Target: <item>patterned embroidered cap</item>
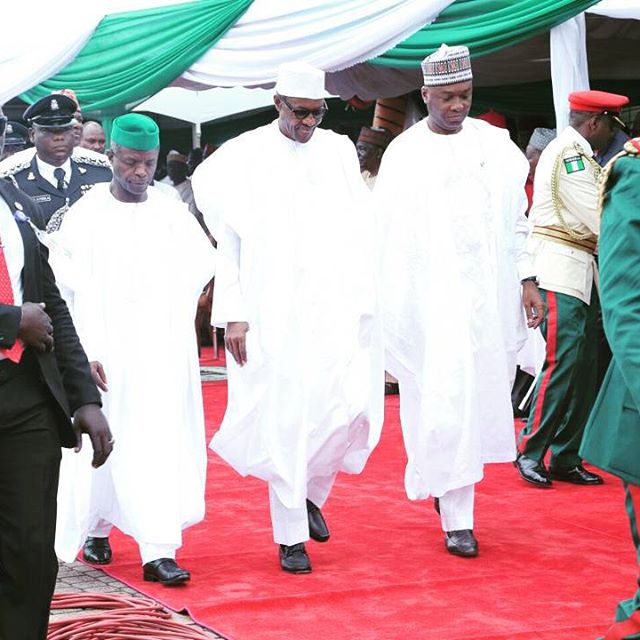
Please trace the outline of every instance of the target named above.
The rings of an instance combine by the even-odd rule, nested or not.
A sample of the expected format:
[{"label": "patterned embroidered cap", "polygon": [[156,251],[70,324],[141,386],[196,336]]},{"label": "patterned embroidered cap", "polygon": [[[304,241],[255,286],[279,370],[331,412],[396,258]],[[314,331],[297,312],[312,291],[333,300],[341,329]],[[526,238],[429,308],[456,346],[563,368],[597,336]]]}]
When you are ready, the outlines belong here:
[{"label": "patterned embroidered cap", "polygon": [[527,146],[530,146],[542,152],[546,147],[556,136],[556,130],[547,128],[537,127],[539,128],[534,129]]},{"label": "patterned embroidered cap", "polygon": [[424,81],[424,86],[440,86],[449,85],[472,80],[472,73],[469,49],[465,46],[458,46],[450,47],[443,43],[438,50],[424,59],[421,64]]}]

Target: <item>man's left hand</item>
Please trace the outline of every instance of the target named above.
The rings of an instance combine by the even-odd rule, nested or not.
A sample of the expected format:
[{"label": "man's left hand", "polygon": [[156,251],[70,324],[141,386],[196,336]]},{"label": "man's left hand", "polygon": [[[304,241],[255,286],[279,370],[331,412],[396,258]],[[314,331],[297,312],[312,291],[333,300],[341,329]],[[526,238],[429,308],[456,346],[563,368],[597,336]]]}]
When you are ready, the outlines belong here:
[{"label": "man's left hand", "polygon": [[92,466],[96,468],[100,467],[105,462],[112,451],[114,441],[107,421],[99,406],[94,404],[87,404],[78,408],[74,415],[73,422],[73,426],[76,437],[76,446],[75,451],[78,452],[82,449],[82,434],[86,432],[89,436],[92,444],[94,454],[93,455]]},{"label": "man's left hand", "polygon": [[522,299],[527,319],[527,326],[532,329],[538,328],[546,316],[546,307],[537,286],[534,282],[528,281],[523,283],[522,288]]}]

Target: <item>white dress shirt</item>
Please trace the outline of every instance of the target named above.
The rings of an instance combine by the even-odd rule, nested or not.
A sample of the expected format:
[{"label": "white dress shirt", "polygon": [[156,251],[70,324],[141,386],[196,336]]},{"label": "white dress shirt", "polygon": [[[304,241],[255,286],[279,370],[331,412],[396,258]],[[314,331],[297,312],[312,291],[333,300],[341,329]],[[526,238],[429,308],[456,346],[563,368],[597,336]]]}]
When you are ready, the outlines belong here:
[{"label": "white dress shirt", "polygon": [[38,171],[42,177],[55,187],[57,188],[58,181],[54,174],[55,169],[60,168],[64,170],[65,174],[64,178],[65,186],[68,186],[71,178],[71,164],[70,159],[67,159],[65,163],[59,167],[57,167],[43,161],[36,154],[36,160]]}]

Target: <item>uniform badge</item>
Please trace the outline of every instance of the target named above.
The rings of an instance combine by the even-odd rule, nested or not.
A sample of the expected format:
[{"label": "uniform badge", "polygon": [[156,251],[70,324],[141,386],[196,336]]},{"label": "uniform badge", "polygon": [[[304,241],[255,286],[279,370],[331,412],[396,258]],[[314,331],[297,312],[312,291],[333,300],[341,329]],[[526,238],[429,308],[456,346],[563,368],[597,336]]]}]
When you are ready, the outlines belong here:
[{"label": "uniform badge", "polygon": [[59,110],[59,106],[57,101],[56,99],[52,99],[50,105],[50,107],[51,111],[55,111]]},{"label": "uniform badge", "polygon": [[82,175],[86,174],[87,173],[87,169],[79,166],[78,169],[79,173]]},{"label": "uniform badge", "polygon": [[581,156],[572,156],[563,160],[565,169],[568,174],[585,170],[585,165],[583,160]]},{"label": "uniform badge", "polygon": [[31,196],[31,199],[35,202],[39,203],[40,202],[51,202],[51,195],[45,194],[41,194],[39,195]]},{"label": "uniform badge", "polygon": [[29,172],[29,174],[27,176],[27,180],[34,181],[36,179],[34,174],[33,172]]}]

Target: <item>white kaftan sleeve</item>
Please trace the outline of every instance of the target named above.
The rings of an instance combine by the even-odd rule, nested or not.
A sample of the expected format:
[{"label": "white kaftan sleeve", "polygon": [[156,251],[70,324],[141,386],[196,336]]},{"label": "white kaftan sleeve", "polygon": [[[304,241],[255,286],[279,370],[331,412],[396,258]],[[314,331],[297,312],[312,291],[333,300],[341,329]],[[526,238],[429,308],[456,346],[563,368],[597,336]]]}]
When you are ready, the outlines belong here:
[{"label": "white kaftan sleeve", "polygon": [[517,266],[520,280],[535,276],[532,258],[528,246],[528,240],[532,226],[529,221],[524,212],[526,209],[526,196],[523,190],[523,204],[524,208],[518,216],[516,224],[516,234],[515,245]]},{"label": "white kaftan sleeve", "polygon": [[240,281],[240,266],[241,240],[232,228],[220,220],[218,226],[217,266],[212,309],[212,325],[225,328],[227,322],[248,322],[248,316],[245,308]]}]

